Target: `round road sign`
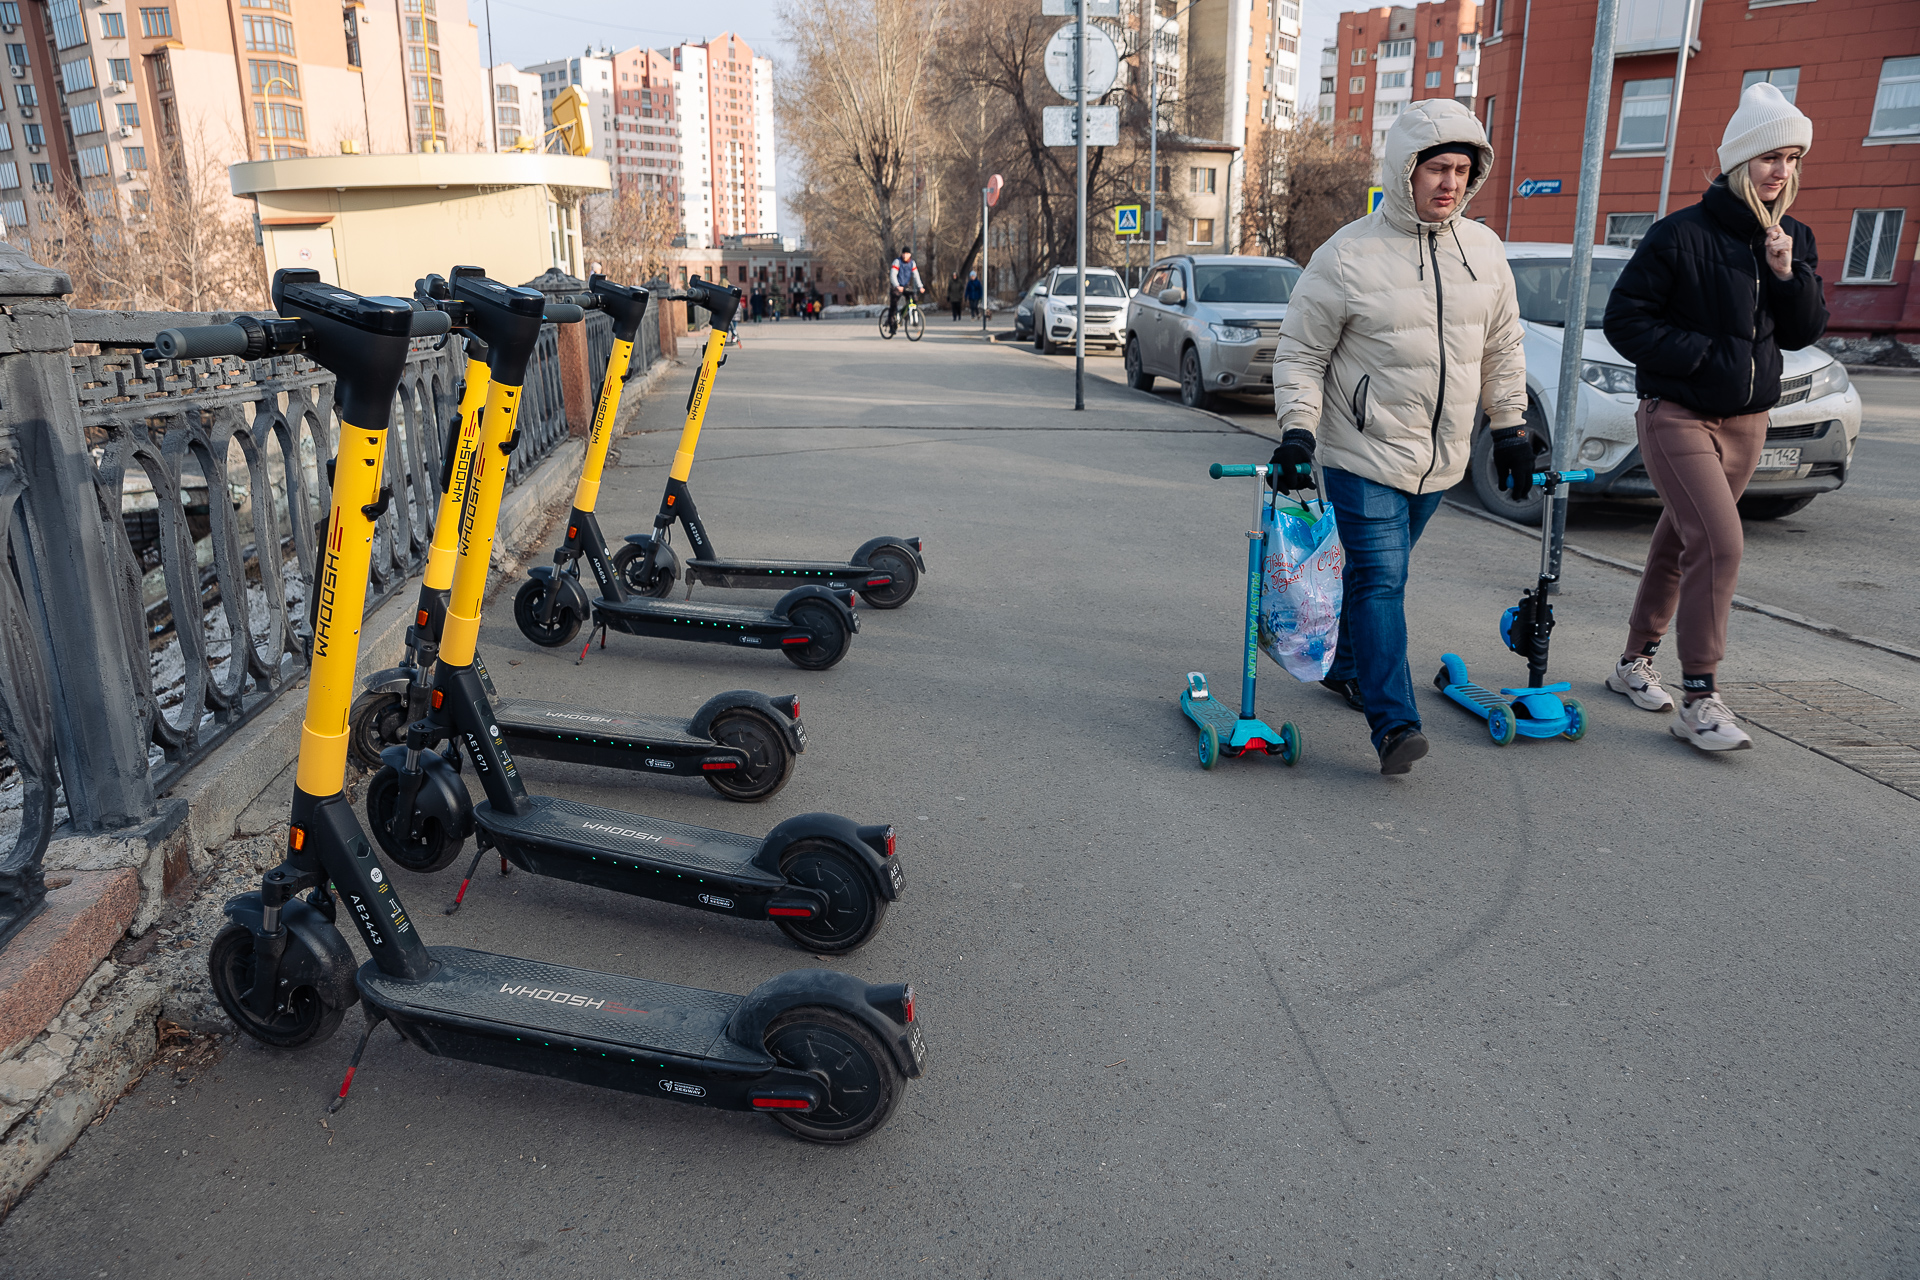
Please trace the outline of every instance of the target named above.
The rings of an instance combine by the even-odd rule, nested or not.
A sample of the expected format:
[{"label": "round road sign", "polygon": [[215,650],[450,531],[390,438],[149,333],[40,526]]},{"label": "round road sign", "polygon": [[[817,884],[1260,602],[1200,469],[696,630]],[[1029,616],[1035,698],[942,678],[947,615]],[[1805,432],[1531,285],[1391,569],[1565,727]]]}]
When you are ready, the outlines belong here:
[{"label": "round road sign", "polygon": [[[1116,83],[1119,64],[1118,50],[1111,36],[1100,26],[1089,23],[1087,29],[1087,59],[1086,94],[1090,102],[1104,96]],[[1068,23],[1059,29],[1049,41],[1044,60],[1048,81],[1063,98],[1076,101],[1078,93],[1076,70],[1076,23]]]}]

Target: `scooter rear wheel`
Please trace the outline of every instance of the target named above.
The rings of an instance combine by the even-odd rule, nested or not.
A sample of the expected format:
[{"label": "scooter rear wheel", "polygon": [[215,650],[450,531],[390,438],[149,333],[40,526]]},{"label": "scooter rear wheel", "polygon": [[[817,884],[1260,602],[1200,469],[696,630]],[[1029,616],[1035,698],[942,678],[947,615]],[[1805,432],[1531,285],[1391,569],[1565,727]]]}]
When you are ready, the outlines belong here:
[{"label": "scooter rear wheel", "polygon": [[1290,767],[1298,765],[1303,753],[1303,742],[1300,732],[1292,722],[1284,722],[1280,727],[1281,741],[1276,749],[1276,753],[1284,764]]},{"label": "scooter rear wheel", "polygon": [[515,620],[523,633],[529,640],[544,647],[557,647],[568,643],[576,636],[582,620],[572,610],[556,607],[548,622],[543,623],[539,616],[546,594],[551,588],[549,583],[540,578],[530,578],[517,591],[514,603]]},{"label": "scooter rear wheel", "polygon": [[783,646],[784,653],[795,665],[807,670],[826,670],[837,664],[850,648],[851,632],[838,612],[816,597],[793,606],[788,616],[793,625],[807,630],[813,634],[807,643]]},{"label": "scooter rear wheel", "polygon": [[362,693],[353,703],[349,720],[349,752],[355,763],[368,770],[377,770],[382,766],[381,753],[386,747],[404,744],[408,721],[406,699],[396,692]]},{"label": "scooter rear wheel", "polygon": [[628,542],[614,555],[613,566],[622,583],[629,590],[643,597],[664,598],[670,594],[675,584],[677,574],[671,569],[656,570],[649,578],[646,573],[646,547]]},{"label": "scooter rear wheel", "polygon": [[803,1007],[786,1011],[774,1019],[763,1036],[766,1050],[784,1066],[811,1074],[823,1085],[827,1096],[824,1104],[811,1113],[772,1112],[773,1118],[796,1136],[821,1144],[855,1142],[884,1125],[905,1089],[905,1079],[890,1054],[865,1026],[843,1012],[821,1007]]},{"label": "scooter rear wheel", "polygon": [[1200,766],[1203,770],[1211,770],[1220,758],[1220,746],[1217,732],[1212,725],[1202,725],[1199,730],[1197,746],[1197,755]]},{"label": "scooter rear wheel", "polygon": [[1503,747],[1513,742],[1517,732],[1517,720],[1510,708],[1501,704],[1490,709],[1487,720],[1490,735],[1496,744]]},{"label": "scooter rear wheel", "polygon": [[870,874],[854,854],[832,841],[814,839],[797,841],[781,855],[781,871],[791,883],[823,893],[830,903],[824,917],[802,920],[787,917],[775,918],[779,928],[802,948],[820,954],[839,954],[853,951],[872,938],[885,919],[889,902],[879,893]]},{"label": "scooter rear wheel", "polygon": [[876,589],[862,588],[859,594],[866,603],[875,609],[893,609],[904,605],[916,593],[919,571],[910,553],[896,546],[887,546],[870,553],[867,564],[872,569],[889,574],[892,580],[888,586]]},{"label": "scooter rear wheel", "polygon": [[1562,736],[1571,741],[1579,741],[1585,736],[1588,726],[1588,718],[1582,703],[1576,699],[1566,698],[1562,700],[1569,719],[1569,726]]},{"label": "scooter rear wheel", "polygon": [[377,843],[392,862],[412,872],[426,874],[441,871],[454,861],[464,843],[464,836],[449,831],[439,819],[429,816],[422,819],[417,837],[395,831],[400,785],[400,775],[392,768],[383,767],[367,786],[366,813]]},{"label": "scooter rear wheel", "polygon": [[[255,980],[254,934],[248,927],[230,922],[216,935],[209,952],[209,976],[217,999],[242,1032],[262,1043],[283,1048],[295,1048],[329,1038],[344,1019],[345,1009],[329,1007],[311,985],[290,989],[272,1017],[263,1021],[248,1006],[245,999]],[[306,946],[297,933],[290,932],[287,943],[289,951]]]},{"label": "scooter rear wheel", "polygon": [[718,770],[702,775],[723,798],[744,802],[761,802],[781,790],[790,778],[796,760],[785,734],[761,712],[741,707],[730,709],[716,717],[709,731],[715,742],[744,752],[749,760],[745,768],[731,770]]}]

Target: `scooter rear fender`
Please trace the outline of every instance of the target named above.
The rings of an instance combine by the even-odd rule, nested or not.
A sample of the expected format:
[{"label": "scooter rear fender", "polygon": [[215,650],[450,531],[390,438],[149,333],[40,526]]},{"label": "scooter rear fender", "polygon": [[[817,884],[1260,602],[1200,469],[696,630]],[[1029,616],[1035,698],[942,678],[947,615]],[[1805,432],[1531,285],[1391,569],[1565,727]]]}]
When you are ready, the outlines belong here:
[{"label": "scooter rear fender", "polygon": [[529,576],[554,584],[555,595],[552,606],[555,610],[568,609],[584,622],[592,617],[591,605],[586,594],[575,575],[564,573],[557,573],[554,565],[542,565],[529,568]]},{"label": "scooter rear fender", "polygon": [[792,708],[797,707],[797,698],[791,695],[771,696],[749,690],[734,690],[715,695],[700,707],[689,726],[689,732],[697,736],[709,736],[712,723],[722,712],[738,707],[747,707],[761,712],[780,728],[791,750],[797,754],[805,750],[805,735]]},{"label": "scooter rear fender", "polygon": [[[443,830],[456,834],[462,842],[474,832],[472,800],[453,767],[438,750],[426,750],[420,754],[420,764],[423,774],[415,801],[416,811],[440,820]],[[405,769],[407,750],[406,746],[389,746],[381,753],[382,765],[399,773]]]},{"label": "scooter rear fender", "polygon": [[856,613],[842,596],[851,592],[838,593],[817,584],[807,584],[795,588],[785,594],[774,606],[774,613],[781,617],[789,617],[792,607],[806,600],[819,599],[830,601],[834,607],[841,611],[843,618],[850,630],[857,633],[859,628]]},{"label": "scooter rear fender", "polygon": [[755,865],[770,874],[780,875],[780,858],[789,846],[803,839],[824,839],[844,846],[863,862],[873,876],[882,896],[890,901],[897,900],[903,879],[896,867],[896,859],[881,854],[886,845],[886,833],[890,828],[883,824],[863,827],[840,815],[816,812],[794,816],[782,822],[769,832],[753,860]]},{"label": "scooter rear fender", "polygon": [[918,1025],[901,1024],[892,1014],[904,1005],[904,988],[899,984],[871,985],[849,975],[829,969],[791,970],[758,986],[746,996],[730,1020],[725,1034],[739,1045],[763,1053],[766,1028],[786,1010],[802,1007],[825,1007],[844,1013],[864,1025],[889,1049],[902,1073],[911,1079],[922,1076],[925,1051]]},{"label": "scooter rear fender", "polygon": [[[361,999],[354,977],[357,963],[342,933],[317,909],[298,896],[285,903],[279,919],[291,936],[280,963],[280,977],[294,986],[311,985],[329,1008],[349,1008]],[[228,918],[259,935],[265,906],[258,890],[234,896],[222,908]]]},{"label": "scooter rear fender", "polygon": [[853,555],[852,564],[868,564],[870,555],[883,547],[891,546],[900,548],[911,555],[920,572],[924,575],[927,571],[924,558],[919,548],[919,537],[905,538],[888,535],[874,538],[863,544]]},{"label": "scooter rear fender", "polygon": [[373,674],[363,687],[363,694],[372,693],[405,693],[411,685],[416,670],[412,667],[400,666],[384,669]]}]

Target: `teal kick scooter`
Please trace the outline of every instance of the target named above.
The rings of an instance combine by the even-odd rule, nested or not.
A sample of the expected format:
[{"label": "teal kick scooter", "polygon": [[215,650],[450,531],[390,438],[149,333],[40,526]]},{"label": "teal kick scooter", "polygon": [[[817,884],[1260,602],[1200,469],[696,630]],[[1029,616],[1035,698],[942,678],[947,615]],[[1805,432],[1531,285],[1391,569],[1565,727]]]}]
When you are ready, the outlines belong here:
[{"label": "teal kick scooter", "polygon": [[[1253,530],[1249,534],[1241,705],[1237,715],[1211,696],[1204,673],[1190,671],[1181,698],[1182,711],[1198,728],[1197,758],[1202,769],[1211,770],[1223,754],[1236,757],[1258,751],[1277,756],[1289,767],[1298,764],[1302,753],[1301,734],[1291,722],[1285,722],[1276,730],[1255,716],[1255,700],[1259,615],[1266,537],[1263,531],[1265,510],[1276,499],[1273,491],[1262,482]],[[1252,477],[1263,479],[1271,469],[1269,464],[1214,464],[1208,469],[1211,478]]]},{"label": "teal kick scooter", "polygon": [[1490,690],[1470,681],[1465,662],[1456,654],[1446,653],[1433,682],[1445,696],[1484,719],[1494,744],[1505,747],[1519,737],[1542,739],[1562,737],[1575,742],[1585,736],[1589,719],[1579,700],[1563,696],[1572,690],[1568,682],[1546,683],[1550,635],[1554,622],[1549,596],[1557,579],[1551,571],[1551,539],[1556,491],[1565,485],[1595,479],[1591,468],[1564,472],[1534,473],[1531,482],[1544,488],[1541,570],[1535,587],[1524,591],[1520,603],[1504,611],[1498,632],[1508,649],[1528,659],[1529,686]]}]

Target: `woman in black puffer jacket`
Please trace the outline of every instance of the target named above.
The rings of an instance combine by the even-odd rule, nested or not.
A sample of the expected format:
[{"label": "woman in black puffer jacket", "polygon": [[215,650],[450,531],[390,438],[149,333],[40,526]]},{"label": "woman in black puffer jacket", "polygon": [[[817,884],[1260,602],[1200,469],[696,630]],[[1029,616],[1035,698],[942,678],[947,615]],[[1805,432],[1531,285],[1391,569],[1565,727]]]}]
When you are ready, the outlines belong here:
[{"label": "woman in black puffer jacket", "polygon": [[1650,661],[1677,610],[1684,702],[1670,728],[1674,736],[1706,751],[1743,750],[1752,744],[1714,690],[1744,541],[1737,503],[1751,477],[1765,442],[1769,411],[1780,397],[1781,350],[1807,347],[1823,334],[1827,321],[1813,235],[1805,225],[1784,216],[1798,189],[1800,162],[1811,145],[1812,123],[1768,83],[1748,87],[1718,149],[1722,170],[1698,204],[1653,224],[1612,290],[1603,325],[1609,342],[1636,365],[1638,438],[1646,467],[1664,503],[1630,620],[1627,647],[1606,684],[1648,711],[1673,706]]}]

